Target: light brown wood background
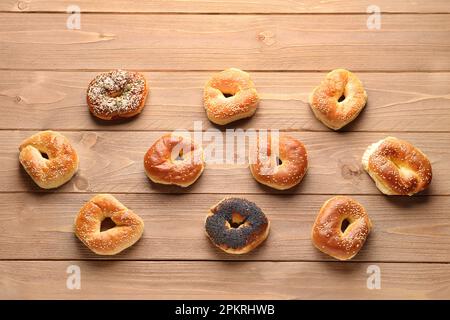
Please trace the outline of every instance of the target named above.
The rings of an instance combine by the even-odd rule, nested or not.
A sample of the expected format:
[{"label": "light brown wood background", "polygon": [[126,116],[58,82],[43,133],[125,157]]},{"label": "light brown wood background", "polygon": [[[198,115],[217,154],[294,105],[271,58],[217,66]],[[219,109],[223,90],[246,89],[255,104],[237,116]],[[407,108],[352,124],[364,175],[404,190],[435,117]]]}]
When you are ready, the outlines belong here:
[{"label": "light brown wood background", "polygon": [[[241,0],[205,1],[108,1],[9,0],[0,2],[0,111],[0,298],[29,298],[87,299],[98,298],[213,298],[350,299],[373,298],[450,299],[450,2],[446,0],[420,1],[399,0],[359,1],[251,1]],[[278,192],[256,184],[245,165],[208,165],[199,181],[188,189],[154,185],[145,176],[142,164],[143,155],[152,142],[165,132],[177,129],[192,130],[194,121],[201,121],[204,129],[217,128],[207,120],[202,107],[202,86],[212,73],[231,66],[249,70],[263,99],[254,118],[228,126],[232,128],[279,129],[301,139],[309,150],[310,168],[302,184],[290,191]],[[428,190],[414,197],[388,197],[381,195],[360,165],[360,158],[367,145],[391,134],[416,144],[431,158],[434,172],[433,182]],[[93,254],[76,239],[72,231],[73,219],[84,202],[97,193],[111,193],[145,219],[145,235],[135,246],[114,257],[100,257]],[[374,223],[374,230],[360,254],[350,262],[336,262],[313,248],[309,236],[314,219],[323,201],[336,194],[351,195],[366,207]],[[222,198],[229,195],[245,197],[257,203],[272,221],[272,231],[264,245],[245,256],[229,256],[212,247],[204,235],[203,220],[208,208]],[[99,122],[91,117],[85,103],[85,90],[90,80],[96,73],[114,68],[125,68],[144,72],[150,83],[151,92],[144,112],[134,120],[113,124]],[[79,173],[67,184],[53,191],[40,191],[20,167],[17,148],[24,138],[44,128],[62,131],[74,144],[81,158]],[[364,83],[369,96],[367,107],[355,121],[340,132],[332,132],[315,119],[307,104],[307,95],[328,71],[339,66],[355,71]],[[67,7],[73,3],[81,7],[81,30],[66,30]],[[378,5],[382,12],[382,30],[368,30],[366,8],[372,4]],[[66,269],[70,264],[81,267],[81,290],[66,289]],[[369,290],[366,285],[370,264],[381,268],[381,290]]]}]

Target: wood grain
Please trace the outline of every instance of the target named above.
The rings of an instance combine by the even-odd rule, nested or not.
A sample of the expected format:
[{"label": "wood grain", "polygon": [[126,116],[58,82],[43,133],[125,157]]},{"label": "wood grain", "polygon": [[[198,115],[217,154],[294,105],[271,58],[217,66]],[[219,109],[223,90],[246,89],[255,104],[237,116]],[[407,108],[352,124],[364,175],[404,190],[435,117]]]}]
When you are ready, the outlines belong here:
[{"label": "wood grain", "polygon": [[[0,290],[0,298],[6,299],[31,298],[47,299],[55,297],[62,299],[243,299],[414,299],[446,299],[449,295],[450,264],[390,264],[380,263],[381,277],[381,290],[367,290],[367,264],[342,263],[280,262],[236,262],[232,263],[214,262],[142,262],[108,261],[100,262],[78,261],[12,261],[0,263],[0,283],[5,290]],[[66,268],[71,265],[78,265],[81,270],[81,290],[69,290],[66,286],[67,277]],[[41,281],[45,277],[45,286]]]},{"label": "wood grain", "polygon": [[[367,7],[375,3],[369,0],[321,1],[311,0],[301,1],[290,0],[286,1],[269,0],[259,1],[232,0],[218,1],[202,1],[198,0],[190,1],[171,0],[167,1],[142,0],[138,1],[113,0],[105,1],[76,0],[76,4],[81,8],[82,12],[132,12],[136,13],[151,12],[166,13],[170,12],[177,13],[366,13]],[[402,0],[391,1],[387,0],[377,0],[375,4],[380,7],[381,12],[421,13],[450,12],[450,6],[447,0],[420,1]],[[74,5],[74,1],[64,0],[3,0],[0,4],[0,11],[25,12],[66,12],[68,5]]]},{"label": "wood grain", "polygon": [[[80,208],[94,194],[44,194],[8,193],[0,195],[0,202],[4,205],[0,215],[0,259],[103,259],[140,260],[276,260],[303,261],[328,261],[333,260],[313,247],[310,238],[312,225],[321,206],[330,196],[326,195],[302,196],[272,195],[234,195],[249,199],[261,207],[271,221],[271,233],[263,245],[249,254],[241,256],[228,255],[215,248],[206,237],[204,231],[204,220],[209,208],[223,198],[233,194],[188,194],[184,195],[168,194],[163,195],[121,194],[115,195],[119,200],[142,217],[145,222],[145,232],[140,241],[132,247],[115,256],[104,257],[95,255],[76,238],[73,232],[73,221]],[[382,196],[352,196],[365,206],[375,227],[365,245],[353,261],[416,262],[450,262],[450,226],[447,209],[450,205],[450,197],[432,197],[390,198]]]},{"label": "wood grain", "polygon": [[[449,0],[417,1],[409,0],[285,1],[212,0],[208,1],[149,0],[133,1],[4,0],[0,2],[0,204],[0,299],[378,299],[448,299],[450,295],[450,225],[448,217],[450,202],[450,89],[450,4]],[[302,140],[308,149],[310,167],[302,184],[282,193],[260,185],[253,179],[245,163],[228,165],[208,163],[202,178],[188,189],[152,184],[145,175],[142,162],[145,151],[161,134],[178,129],[194,130],[194,122],[199,120],[205,133],[215,129],[222,137],[226,128],[215,127],[206,119],[202,104],[202,87],[213,72],[234,66],[250,72],[263,100],[255,116],[227,127],[245,129],[280,129]],[[423,150],[432,161],[434,177],[430,189],[414,197],[383,197],[360,165],[360,158],[367,145],[389,135],[408,140]],[[96,193],[111,193],[145,220],[145,233],[140,241],[117,256],[103,257],[91,253],[73,234],[73,221],[80,207]],[[335,194],[348,194],[366,206],[375,227],[362,251],[349,263],[336,262],[313,247],[310,238],[311,226],[322,203]],[[230,194],[255,201],[271,219],[271,232],[265,244],[246,256],[230,256],[213,247],[204,234],[204,218],[209,207]],[[88,83],[98,72],[118,68],[140,70],[148,78],[151,91],[144,113],[129,121],[106,123],[95,120],[87,110],[85,94]],[[49,191],[39,190],[18,163],[18,146],[23,139],[42,129],[60,130],[72,141],[81,158],[79,173],[63,187]],[[341,67],[355,71],[364,83],[370,100],[361,115],[341,132],[331,132],[313,117],[307,102],[308,95],[329,70]],[[67,6],[75,4],[81,7],[81,30],[67,30]],[[66,286],[68,265],[81,266],[81,290],[68,290]],[[381,30],[367,30],[368,6],[375,4],[381,8]],[[368,265],[381,267],[381,290],[367,290]],[[212,144],[205,135],[204,148]]]},{"label": "wood grain", "polygon": [[[144,72],[151,89],[146,108],[140,116],[128,121],[111,124],[97,121],[90,114],[86,105],[86,87],[97,72],[4,71],[0,71],[0,105],[3,111],[0,120],[0,129],[41,129],[49,128],[69,130],[157,130],[194,129],[194,121],[203,121],[203,129],[217,128],[209,122],[203,108],[202,96],[204,84],[212,74],[211,72]],[[450,113],[449,103],[450,95],[450,73],[368,73],[362,72],[357,74],[363,82],[369,97],[368,103],[362,114],[351,124],[342,131],[450,131]],[[320,83],[325,73],[252,72],[252,76],[262,100],[256,115],[247,120],[241,121],[227,127],[252,128],[272,128],[282,130],[330,131],[314,117],[307,102],[311,90]]]},{"label": "wood grain", "polygon": [[[80,156],[80,168],[76,176],[64,186],[50,192],[115,192],[148,193],[255,193],[316,194],[380,194],[374,183],[362,168],[361,157],[368,145],[386,137],[390,133],[378,133],[292,132],[288,134],[303,141],[308,151],[309,169],[301,184],[289,190],[279,191],[258,184],[252,177],[245,160],[240,163],[235,162],[231,164],[213,162],[214,158],[208,157],[205,171],[197,182],[188,188],[182,188],[151,183],[144,173],[143,164],[143,157],[147,149],[165,132],[63,132],[73,143]],[[434,174],[432,185],[422,194],[439,195],[449,195],[450,169],[448,165],[450,138],[449,133],[395,133],[396,137],[409,141],[424,151],[431,160]],[[21,141],[35,132],[31,131],[0,131],[0,148],[4,150],[0,157],[2,164],[0,171],[0,192],[18,191],[44,191],[36,186],[22,168],[18,160],[18,147]],[[204,136],[204,147],[214,145],[208,136]],[[224,135],[220,134],[225,143],[232,144]],[[225,155],[226,149],[221,147]]]},{"label": "wood grain", "polygon": [[95,14],[83,15],[81,30],[66,30],[67,14],[32,14],[0,13],[0,69],[107,69],[118,68],[157,70],[221,70],[231,66],[246,70],[327,71],[340,66],[355,71],[450,71],[450,39],[449,35],[450,23],[449,15],[384,15],[381,30],[368,30],[366,25],[367,15],[322,15],[319,20],[314,14],[300,17],[288,15],[157,15]]}]

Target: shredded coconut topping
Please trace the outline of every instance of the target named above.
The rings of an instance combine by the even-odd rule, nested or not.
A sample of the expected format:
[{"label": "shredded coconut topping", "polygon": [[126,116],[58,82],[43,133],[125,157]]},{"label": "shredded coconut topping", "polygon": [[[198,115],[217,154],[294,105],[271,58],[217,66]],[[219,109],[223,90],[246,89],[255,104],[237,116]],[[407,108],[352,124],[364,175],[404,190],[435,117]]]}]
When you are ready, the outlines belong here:
[{"label": "shredded coconut topping", "polygon": [[97,75],[93,81],[89,84],[87,95],[93,112],[106,115],[115,114],[121,114],[131,112],[136,109],[141,105],[146,89],[146,82],[144,76],[138,73],[121,70],[116,70]]}]

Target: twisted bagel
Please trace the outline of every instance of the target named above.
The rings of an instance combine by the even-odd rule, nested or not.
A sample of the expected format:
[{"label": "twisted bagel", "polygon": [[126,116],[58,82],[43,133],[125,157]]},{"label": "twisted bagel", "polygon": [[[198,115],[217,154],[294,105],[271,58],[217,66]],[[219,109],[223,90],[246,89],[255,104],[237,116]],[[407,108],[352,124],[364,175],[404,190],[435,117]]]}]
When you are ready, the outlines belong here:
[{"label": "twisted bagel", "polygon": [[51,131],[42,131],[24,140],[19,147],[19,160],[23,167],[37,185],[42,188],[47,189],[56,188],[69,181],[76,172],[78,168],[78,155],[66,137],[57,132]]},{"label": "twisted bagel", "polygon": [[307,152],[305,147],[302,142],[288,135],[282,134],[279,138],[273,141],[271,135],[268,136],[267,143],[267,148],[261,148],[259,139],[255,147],[257,149],[251,153],[256,153],[255,158],[250,165],[250,169],[253,176],[259,183],[266,185],[279,190],[283,190],[291,188],[301,182],[307,170],[308,165]]},{"label": "twisted bagel", "polygon": [[[87,247],[95,253],[101,255],[114,255],[131,246],[140,239],[144,230],[144,223],[142,219],[132,211],[127,208],[114,197],[108,194],[98,194],[88,201],[80,210],[75,220],[75,234]],[[110,218],[117,226],[105,231],[101,231],[101,223],[105,218]]]},{"label": "twisted bagel", "polygon": [[321,251],[339,260],[347,260],[352,258],[360,251],[366,240],[372,228],[372,224],[363,206],[351,198],[343,196],[338,196],[327,200],[320,210],[312,229],[312,241],[315,247]]},{"label": "twisted bagel", "polygon": [[[325,79],[311,93],[309,99],[309,103],[313,112],[318,119],[331,129],[338,130],[355,119],[364,107],[367,101],[367,95],[362,83],[353,73],[344,69],[336,69],[327,74]],[[344,99],[341,101],[342,96]]]},{"label": "twisted bagel", "polygon": [[392,137],[388,137],[369,146],[366,150],[362,158],[362,163],[364,168],[375,182],[379,190],[383,193],[389,195],[412,195],[425,189],[431,183],[432,177],[432,169],[430,161],[423,152],[408,142]]},{"label": "twisted bagel", "polygon": [[156,183],[177,185],[182,187],[186,187],[194,183],[200,176],[204,170],[203,149],[195,143],[189,138],[170,133],[162,136],[150,147],[144,157],[144,165],[145,171],[149,179]]},{"label": "twisted bagel", "polygon": [[204,90],[204,106],[210,121],[220,125],[224,125],[237,120],[250,117],[255,113],[259,100],[258,94],[252,81],[248,73],[235,68],[230,68],[214,75],[206,84]]}]

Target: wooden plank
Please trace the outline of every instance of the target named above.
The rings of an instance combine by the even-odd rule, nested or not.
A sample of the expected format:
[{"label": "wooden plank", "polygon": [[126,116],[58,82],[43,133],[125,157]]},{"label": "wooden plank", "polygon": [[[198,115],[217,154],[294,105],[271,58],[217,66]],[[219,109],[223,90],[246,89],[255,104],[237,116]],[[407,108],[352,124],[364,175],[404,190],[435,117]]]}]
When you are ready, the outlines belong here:
[{"label": "wooden plank", "polygon": [[[256,1],[231,0],[219,1],[202,1],[198,0],[190,1],[171,0],[167,1],[142,0],[138,1],[112,0],[106,2],[100,1],[77,0],[76,4],[81,8],[82,12],[133,12],[137,13],[150,12],[166,13],[170,12],[177,13],[366,13],[367,7],[375,3],[369,0],[321,1],[309,0],[303,1],[278,1],[274,0]],[[447,0],[420,1],[402,0],[391,1],[387,0],[377,0],[376,4],[382,12],[396,12],[421,13],[450,12],[450,6]],[[74,1],[64,0],[5,0],[0,3],[0,11],[25,12],[66,12],[69,5],[73,5]]]},{"label": "wooden plank", "polygon": [[[95,120],[88,111],[85,98],[86,87],[97,72],[4,71],[0,71],[0,107],[3,111],[0,120],[0,129],[40,129],[49,128],[71,130],[87,129],[92,130],[172,130],[184,128],[190,130],[194,128],[194,121],[202,121],[204,129],[216,127],[208,121],[203,108],[202,97],[204,84],[211,75],[211,72],[145,72],[151,88],[146,108],[140,116],[130,121],[120,122],[113,125]],[[450,95],[450,73],[368,73],[362,72],[357,74],[364,83],[369,97],[368,103],[362,114],[350,125],[343,129],[346,131],[449,131],[450,115],[449,101]],[[326,73],[253,72],[252,76],[261,96],[261,104],[255,116],[231,126],[243,128],[270,128],[285,130],[329,131],[322,123],[316,120],[307,103],[310,92],[321,80]]]},{"label": "wooden plank", "polygon": [[[245,163],[219,164],[209,161],[201,178],[189,188],[182,188],[151,183],[145,175],[143,167],[143,158],[146,151],[164,132],[63,132],[72,141],[80,156],[80,168],[78,174],[65,185],[51,192],[90,192],[175,193],[274,193],[297,194],[380,194],[374,183],[361,167],[361,156],[368,145],[391,134],[382,132],[378,133],[293,132],[289,134],[303,141],[307,148],[309,159],[309,169],[301,185],[289,190],[279,191],[262,186],[255,181]],[[407,140],[421,148],[431,159],[434,174],[432,185],[422,194],[449,195],[450,167],[448,166],[450,138],[449,133],[394,133],[396,137]],[[5,131],[0,131],[0,147],[3,152],[0,157],[2,165],[0,169],[0,192],[25,191],[42,191],[32,181],[22,168],[18,160],[18,147],[22,140],[36,132],[32,131]],[[212,145],[211,138],[204,136],[204,146]],[[225,143],[233,143],[226,140],[226,136],[221,135]],[[222,144],[216,144],[218,150]]]},{"label": "wooden plank", "polygon": [[[381,277],[381,290],[371,290],[367,288],[367,272],[368,264],[343,263],[279,262],[238,262],[225,264],[221,262],[135,262],[113,261],[94,262],[80,261],[13,261],[0,263],[0,282],[3,288],[0,292],[0,298],[7,299],[159,299],[352,299],[447,299],[450,293],[448,280],[450,276],[450,264],[390,264],[380,263]],[[81,290],[68,290],[66,284],[68,275],[65,270],[71,265],[79,265],[81,272]]]},{"label": "wooden plank", "polygon": [[118,67],[132,69],[164,70],[219,70],[232,66],[248,70],[302,70],[327,71],[341,66],[352,70],[381,71],[450,71],[450,40],[448,36],[450,25],[449,15],[384,15],[381,30],[368,30],[366,25],[367,15],[322,15],[319,19],[313,15],[298,16],[280,15],[163,15],[90,14],[82,17],[81,30],[66,30],[67,14],[37,14],[27,15],[3,12],[0,16],[0,69],[109,69]]},{"label": "wooden plank", "polygon": [[[188,194],[184,195],[170,194],[153,195],[135,194],[117,194],[117,198],[142,217],[145,222],[145,231],[142,239],[131,248],[116,256],[104,257],[95,255],[76,238],[73,232],[73,221],[81,206],[93,196],[93,194],[69,194],[8,193],[0,195],[3,209],[0,213],[0,259],[109,259],[132,260],[272,260],[307,261],[328,261],[332,259],[314,248],[311,243],[310,236],[312,225],[321,206],[330,196],[326,195],[304,196],[295,197],[286,195],[236,195],[253,201],[264,210],[271,222],[271,233],[265,243],[259,248],[246,255],[238,256],[229,255],[215,248],[206,237],[204,231],[204,219],[210,207],[229,194]],[[389,198],[381,196],[352,196],[365,206],[374,224],[374,229],[364,247],[354,259],[356,261],[427,262],[450,262],[450,224],[448,220],[448,208],[450,204],[450,197],[433,197]]]}]

